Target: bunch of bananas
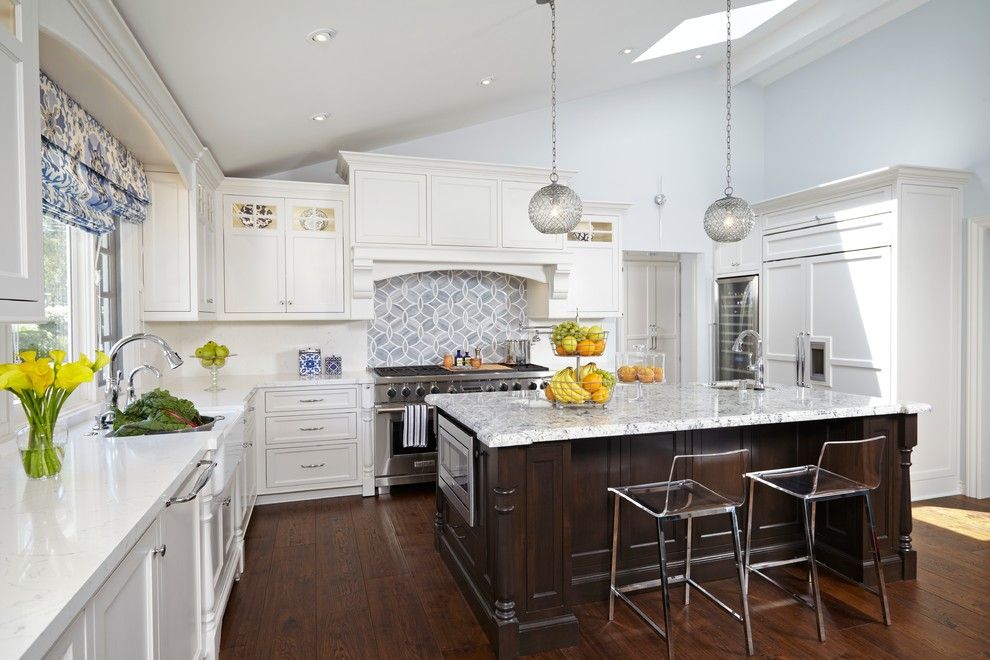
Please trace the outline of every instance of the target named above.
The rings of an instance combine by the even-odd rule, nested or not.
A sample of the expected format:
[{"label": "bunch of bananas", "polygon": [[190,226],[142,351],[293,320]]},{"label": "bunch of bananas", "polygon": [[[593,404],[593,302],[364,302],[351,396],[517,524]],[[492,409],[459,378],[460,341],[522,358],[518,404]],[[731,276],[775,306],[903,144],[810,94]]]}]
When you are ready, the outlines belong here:
[{"label": "bunch of bananas", "polygon": [[591,393],[584,389],[578,381],[575,372],[573,368],[568,367],[555,373],[551,380],[548,390],[551,396],[561,403],[569,404],[584,403],[591,399]]}]

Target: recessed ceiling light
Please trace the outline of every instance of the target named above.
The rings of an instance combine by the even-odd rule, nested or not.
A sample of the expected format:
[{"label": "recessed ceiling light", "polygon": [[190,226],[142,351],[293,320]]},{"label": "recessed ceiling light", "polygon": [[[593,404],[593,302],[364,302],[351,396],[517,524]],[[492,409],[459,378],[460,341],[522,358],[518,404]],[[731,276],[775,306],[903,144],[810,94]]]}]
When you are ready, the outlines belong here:
[{"label": "recessed ceiling light", "polygon": [[[726,11],[716,13],[685,20],[678,25],[637,58],[633,62],[644,61],[724,42],[726,34]],[[732,40],[737,40],[768,21],[794,3],[797,0],[770,0],[765,2],[734,9],[732,13]]]},{"label": "recessed ceiling light", "polygon": [[694,59],[699,60],[703,58],[703,54],[699,53],[698,53],[694,55]]},{"label": "recessed ceiling light", "polygon": [[480,83],[481,86],[488,87],[492,85],[495,79],[494,76],[490,76],[481,80]]},{"label": "recessed ceiling light", "polygon": [[337,33],[335,29],[331,28],[324,28],[313,31],[307,36],[311,41],[317,44],[325,44],[334,38]]},{"label": "recessed ceiling light", "polygon": [[331,114],[327,112],[321,112],[323,113],[318,113],[311,116],[311,120],[318,122],[322,122],[328,120],[331,116]]},{"label": "recessed ceiling light", "polygon": [[620,55],[628,55],[632,53],[633,52],[633,48],[627,47],[620,51]]}]

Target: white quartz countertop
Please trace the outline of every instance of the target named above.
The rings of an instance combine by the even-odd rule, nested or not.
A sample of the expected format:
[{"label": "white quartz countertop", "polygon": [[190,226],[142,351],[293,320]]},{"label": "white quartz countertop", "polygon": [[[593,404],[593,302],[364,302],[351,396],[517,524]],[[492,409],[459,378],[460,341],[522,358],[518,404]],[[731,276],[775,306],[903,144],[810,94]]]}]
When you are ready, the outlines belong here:
[{"label": "white quartz countertop", "polygon": [[223,389],[218,392],[204,391],[211,381],[205,369],[197,369],[203,373],[195,375],[187,375],[186,366],[182,366],[181,375],[165,372],[159,386],[168,390],[177,396],[191,400],[198,408],[241,406],[254,390],[266,388],[305,388],[367,383],[372,382],[372,375],[367,371],[345,371],[340,378],[303,378],[293,374],[259,375],[228,375],[221,370],[219,374],[219,384]]},{"label": "white quartz countertop", "polygon": [[23,474],[14,440],[0,443],[0,572],[0,658],[42,655],[55,641],[153,521],[167,498],[174,495],[218,432],[111,438],[86,435],[87,423],[71,429],[62,474],[49,480],[30,480]]},{"label": "white quartz countertop", "polygon": [[504,447],[573,439],[792,422],[822,419],[930,412],[929,404],[899,402],[821,389],[810,389],[776,384],[764,392],[713,389],[700,384],[644,386],[645,401],[631,401],[634,386],[620,386],[607,408],[553,408],[540,391],[428,395],[426,400],[474,431],[480,441],[491,447]]}]

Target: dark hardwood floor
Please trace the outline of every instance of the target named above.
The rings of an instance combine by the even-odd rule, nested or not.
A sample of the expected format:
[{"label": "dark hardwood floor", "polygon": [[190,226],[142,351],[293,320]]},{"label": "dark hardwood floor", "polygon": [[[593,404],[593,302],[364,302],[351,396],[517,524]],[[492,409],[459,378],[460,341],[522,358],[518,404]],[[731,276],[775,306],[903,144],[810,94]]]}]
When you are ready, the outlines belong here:
[{"label": "dark hardwood floor", "polygon": [[[223,621],[221,658],[491,658],[486,638],[433,546],[432,522],[434,503],[432,488],[411,488],[378,498],[342,498],[257,507],[247,535],[245,573],[234,589]],[[990,501],[956,497],[915,503],[914,542],[919,554],[918,581],[892,583],[889,588],[893,627],[882,626],[876,596],[822,571],[827,643],[817,642],[813,613],[756,576],[751,581],[751,608],[757,657],[781,658],[943,658],[990,657]],[[616,621],[607,622],[607,603],[580,606],[581,644],[536,658],[601,658],[664,657],[663,642],[621,604],[616,604]],[[686,610],[682,605],[682,591],[677,588],[673,606],[675,651],[690,658],[744,656],[740,627],[699,595]],[[712,590],[732,603],[739,596],[734,581],[713,582]],[[636,598],[660,616],[659,597],[649,594]],[[783,576],[798,588],[805,586],[799,570]]]}]

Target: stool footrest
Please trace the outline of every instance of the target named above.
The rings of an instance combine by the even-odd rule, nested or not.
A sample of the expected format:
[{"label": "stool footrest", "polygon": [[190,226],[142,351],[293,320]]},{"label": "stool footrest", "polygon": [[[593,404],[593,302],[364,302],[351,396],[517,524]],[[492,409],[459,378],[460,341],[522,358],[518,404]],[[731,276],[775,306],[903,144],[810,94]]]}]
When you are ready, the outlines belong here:
[{"label": "stool footrest", "polygon": [[[796,593],[775,579],[764,573],[754,566],[747,567],[749,572],[755,573],[789,595],[798,602],[804,605],[810,609],[815,610],[815,605],[807,599],[807,596]],[[804,557],[805,561],[808,559]]]},{"label": "stool footrest", "polygon": [[802,562],[807,562],[810,558],[807,555],[798,557],[780,560],[773,560],[755,563],[753,563],[747,566],[748,570],[771,568],[789,565]]},{"label": "stool footrest", "polygon": [[[686,583],[690,585],[699,591],[715,604],[742,623],[743,619],[742,615],[738,613],[715,596],[704,587],[693,579],[681,575],[673,577],[668,580],[668,585],[671,586]],[[660,587],[663,582],[659,579],[647,581],[614,588],[615,593],[621,597],[626,603],[630,600],[624,594]]]}]

